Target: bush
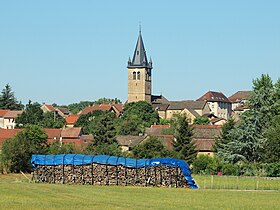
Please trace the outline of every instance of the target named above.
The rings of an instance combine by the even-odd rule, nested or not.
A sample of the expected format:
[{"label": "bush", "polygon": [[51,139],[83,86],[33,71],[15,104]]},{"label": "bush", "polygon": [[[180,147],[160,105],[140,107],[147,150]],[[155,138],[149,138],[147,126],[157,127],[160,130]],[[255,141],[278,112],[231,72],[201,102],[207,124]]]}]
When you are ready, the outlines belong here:
[{"label": "bush", "polygon": [[202,174],[215,174],[219,171],[220,171],[222,167],[222,163],[220,159],[216,157],[212,157],[205,155],[199,155],[194,161],[192,167],[193,165],[193,170],[192,168],[193,173]]},{"label": "bush", "polygon": [[280,162],[277,162],[273,163],[267,165],[267,171],[266,169],[267,173],[267,176],[270,177],[280,177]]},{"label": "bush", "polygon": [[224,164],[222,168],[222,171],[224,175],[228,175],[239,176],[240,174],[240,169],[238,165],[232,164]]}]

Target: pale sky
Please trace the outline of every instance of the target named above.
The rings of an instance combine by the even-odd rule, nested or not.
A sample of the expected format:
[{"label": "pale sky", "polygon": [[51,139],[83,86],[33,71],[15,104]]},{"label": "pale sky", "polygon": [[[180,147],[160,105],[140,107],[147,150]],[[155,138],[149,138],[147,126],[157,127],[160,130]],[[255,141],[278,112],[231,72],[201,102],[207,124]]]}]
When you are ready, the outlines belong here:
[{"label": "pale sky", "polygon": [[12,0],[8,1],[0,0],[0,89],[2,90],[7,83],[11,85],[16,97],[25,104],[30,99],[35,102],[46,103],[68,104],[85,100],[93,101],[103,97],[112,98],[116,97],[125,102],[127,98],[127,65],[128,57],[133,55],[139,31],[139,22],[141,22],[143,38],[148,57],[152,57],[153,62],[152,89],[153,94],[163,94],[168,100],[177,100],[196,99],[209,90],[220,91],[229,96],[239,90],[250,90],[252,86],[252,79],[258,78],[263,73],[268,73],[275,82],[279,76],[280,68],[280,1],[276,0],[237,0],[233,1],[217,0],[148,1],[110,0],[99,1],[89,0],[78,1],[70,0],[50,0],[46,1],[30,0]]}]

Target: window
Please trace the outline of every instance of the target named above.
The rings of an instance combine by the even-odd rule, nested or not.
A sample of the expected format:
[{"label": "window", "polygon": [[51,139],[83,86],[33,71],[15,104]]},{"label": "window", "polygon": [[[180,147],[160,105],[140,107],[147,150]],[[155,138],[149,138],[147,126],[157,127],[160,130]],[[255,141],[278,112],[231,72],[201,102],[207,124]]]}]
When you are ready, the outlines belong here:
[{"label": "window", "polygon": [[140,80],[140,72],[137,72],[137,80]]},{"label": "window", "polygon": [[136,80],[136,72],[133,72],[133,80]]}]

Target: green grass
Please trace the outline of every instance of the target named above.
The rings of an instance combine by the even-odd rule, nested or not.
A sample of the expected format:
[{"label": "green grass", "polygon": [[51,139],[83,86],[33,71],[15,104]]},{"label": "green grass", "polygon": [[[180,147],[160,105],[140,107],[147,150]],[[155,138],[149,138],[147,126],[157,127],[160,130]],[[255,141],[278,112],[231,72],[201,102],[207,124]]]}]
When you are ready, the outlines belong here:
[{"label": "green grass", "polygon": [[126,187],[116,186],[100,186],[78,185],[44,184],[29,183],[21,174],[14,174],[10,175],[0,175],[0,209],[91,209],[275,209],[279,208],[280,203],[279,199],[280,195],[278,191],[247,191],[225,190],[206,190],[202,189],[196,190],[187,189],[165,188]]},{"label": "green grass", "polygon": [[194,175],[193,177],[202,189],[228,189],[249,190],[280,190],[280,178],[275,178],[255,177],[243,177],[223,176],[219,176],[201,175],[203,176],[198,175]]}]

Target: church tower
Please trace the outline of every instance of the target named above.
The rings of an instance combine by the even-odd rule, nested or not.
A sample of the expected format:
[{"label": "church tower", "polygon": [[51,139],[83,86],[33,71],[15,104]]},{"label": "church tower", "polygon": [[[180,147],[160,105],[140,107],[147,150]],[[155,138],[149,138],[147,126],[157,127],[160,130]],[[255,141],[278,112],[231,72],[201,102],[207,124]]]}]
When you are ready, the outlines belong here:
[{"label": "church tower", "polygon": [[137,42],[132,61],[129,57],[127,69],[128,67],[128,102],[146,101],[149,103],[151,103],[152,76],[151,72],[152,68],[152,62],[151,57],[149,62],[148,62],[146,53],[140,29]]}]

